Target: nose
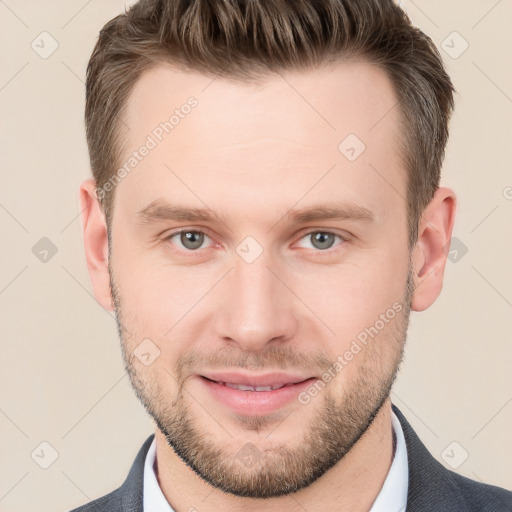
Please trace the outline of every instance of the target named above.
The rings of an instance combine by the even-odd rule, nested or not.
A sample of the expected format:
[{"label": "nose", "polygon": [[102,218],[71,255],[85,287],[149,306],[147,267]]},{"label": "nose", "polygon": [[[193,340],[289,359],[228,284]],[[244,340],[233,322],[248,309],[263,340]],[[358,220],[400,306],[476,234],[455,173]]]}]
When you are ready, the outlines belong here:
[{"label": "nose", "polygon": [[245,351],[261,351],[267,344],[282,342],[294,336],[298,323],[298,318],[296,313],[297,305],[293,293],[287,288],[275,267],[265,252],[255,261],[249,264],[235,254],[234,267],[223,281],[221,291],[221,303],[216,313],[215,331],[218,337],[235,343]]}]

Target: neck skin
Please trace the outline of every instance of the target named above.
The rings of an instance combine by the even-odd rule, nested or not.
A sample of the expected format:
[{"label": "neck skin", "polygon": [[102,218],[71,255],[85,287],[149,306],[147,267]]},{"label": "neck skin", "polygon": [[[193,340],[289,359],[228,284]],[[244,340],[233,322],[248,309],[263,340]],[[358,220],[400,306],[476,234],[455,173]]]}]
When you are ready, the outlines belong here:
[{"label": "neck skin", "polygon": [[290,511],[355,512],[368,512],[381,490],[393,460],[393,444],[391,414],[391,402],[389,396],[371,426],[347,454],[332,468],[310,486],[290,495],[261,500],[239,497],[224,493],[204,481],[178,457],[167,443],[164,435],[156,428],[156,472],[159,485],[165,497],[176,512],[196,511],[205,512],[214,512],[221,510],[232,512],[286,512]]}]

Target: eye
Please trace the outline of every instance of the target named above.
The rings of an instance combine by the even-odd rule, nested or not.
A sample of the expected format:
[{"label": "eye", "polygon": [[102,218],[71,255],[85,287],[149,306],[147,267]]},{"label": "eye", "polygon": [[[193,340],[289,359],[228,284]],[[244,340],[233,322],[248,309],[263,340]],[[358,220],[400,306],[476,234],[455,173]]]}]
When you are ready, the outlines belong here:
[{"label": "eye", "polygon": [[182,230],[170,234],[164,239],[167,241],[171,241],[176,238],[179,242],[183,248],[189,251],[194,251],[200,248],[205,240],[205,238],[209,238],[204,232],[195,230]]},{"label": "eye", "polygon": [[300,240],[310,240],[311,246],[305,248],[310,248],[317,249],[323,251],[332,248],[337,237],[342,243],[344,240],[344,238],[337,234],[331,232],[325,231],[312,231],[305,236]]}]

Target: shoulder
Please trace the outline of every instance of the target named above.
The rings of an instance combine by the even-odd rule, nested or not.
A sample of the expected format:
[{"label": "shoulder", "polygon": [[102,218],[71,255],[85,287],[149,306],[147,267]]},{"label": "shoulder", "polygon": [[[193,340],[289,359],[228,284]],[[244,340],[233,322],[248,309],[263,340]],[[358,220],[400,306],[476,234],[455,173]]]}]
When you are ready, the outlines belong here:
[{"label": "shoulder", "polygon": [[447,468],[429,452],[405,417],[395,404],[392,404],[392,408],[399,420],[404,435],[407,451],[407,462],[409,474],[408,488],[407,511],[422,512],[432,511],[441,512],[512,512],[512,492],[506,489],[467,478]]},{"label": "shoulder", "polygon": [[69,512],[115,512],[123,510],[119,506],[119,500],[118,496],[121,489],[118,489],[102,497],[96,499],[84,505],[74,509]]},{"label": "shoulder", "polygon": [[144,464],[147,453],[155,436],[151,434],[142,445],[123,484],[117,489],[102,497],[96,499],[86,504],[72,510],[69,512],[116,512],[135,511],[142,510],[143,502],[143,498]]},{"label": "shoulder", "polygon": [[446,470],[450,477],[467,503],[468,510],[472,512],[508,512],[512,511],[512,491],[496,486],[475,481],[451,471]]}]

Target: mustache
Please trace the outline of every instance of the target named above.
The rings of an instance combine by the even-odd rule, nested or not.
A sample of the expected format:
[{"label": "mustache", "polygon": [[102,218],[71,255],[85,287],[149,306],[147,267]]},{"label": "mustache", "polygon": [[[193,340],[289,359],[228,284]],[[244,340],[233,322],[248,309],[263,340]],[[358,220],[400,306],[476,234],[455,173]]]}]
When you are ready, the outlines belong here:
[{"label": "mustache", "polygon": [[195,375],[199,375],[206,371],[218,371],[241,370],[252,371],[256,370],[271,371],[288,371],[306,374],[323,374],[332,366],[333,362],[324,352],[316,352],[312,354],[302,354],[290,347],[274,346],[261,353],[253,353],[241,352],[233,347],[223,347],[208,355],[203,352],[193,351],[181,355],[175,365],[174,376],[167,371],[176,381],[178,385],[177,397],[181,396],[185,383]]},{"label": "mustache", "polygon": [[333,360],[324,352],[317,352],[309,354],[300,354],[293,347],[273,346],[260,353],[241,352],[232,347],[224,347],[209,354],[202,352],[194,351],[183,354],[177,361],[175,367],[176,374],[179,378],[185,374],[199,374],[206,369],[212,371],[235,370],[245,370],[252,371],[256,370],[289,371],[295,371],[299,373],[323,373],[333,364]]}]

